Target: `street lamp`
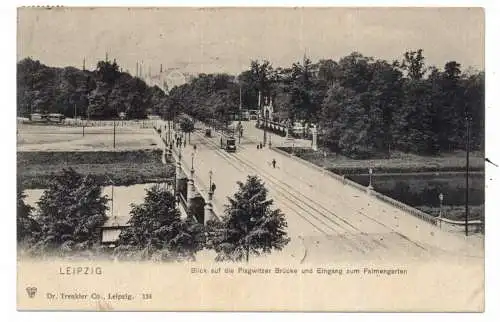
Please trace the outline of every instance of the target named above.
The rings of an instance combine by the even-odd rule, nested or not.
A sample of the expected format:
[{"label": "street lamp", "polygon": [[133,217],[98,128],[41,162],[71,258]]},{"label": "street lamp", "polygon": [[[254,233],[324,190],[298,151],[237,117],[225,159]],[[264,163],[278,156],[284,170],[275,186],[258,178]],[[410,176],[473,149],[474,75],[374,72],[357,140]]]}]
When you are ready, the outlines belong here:
[{"label": "street lamp", "polygon": [[466,184],[465,205],[465,235],[468,236],[468,229],[469,209],[469,166],[470,134],[470,123],[472,119],[470,115],[466,114],[465,118],[466,122]]},{"label": "street lamp", "polygon": [[372,178],[373,170],[370,166],[369,171],[369,184],[368,188],[372,189],[373,188],[372,185]]},{"label": "street lamp", "polygon": [[209,172],[209,191],[211,191],[212,187],[211,189],[212,185],[212,177],[213,173],[211,169]]},{"label": "street lamp", "polygon": [[191,162],[192,160],[191,166],[191,170],[194,170],[194,158],[195,154],[193,151],[191,154],[191,160],[192,158]]},{"label": "street lamp", "polygon": [[438,196],[440,203],[439,213],[440,225],[441,228],[442,219],[441,221],[443,213],[442,212],[443,201],[444,197],[443,193],[440,193]]}]

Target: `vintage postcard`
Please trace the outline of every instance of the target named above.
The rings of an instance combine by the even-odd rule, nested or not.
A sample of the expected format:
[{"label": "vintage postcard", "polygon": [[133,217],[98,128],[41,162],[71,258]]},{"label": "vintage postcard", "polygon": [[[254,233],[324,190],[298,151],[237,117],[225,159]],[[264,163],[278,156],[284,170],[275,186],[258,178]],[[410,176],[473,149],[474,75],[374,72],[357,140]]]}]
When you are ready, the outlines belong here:
[{"label": "vintage postcard", "polygon": [[341,311],[484,312],[485,161],[485,117],[484,10],[480,8],[348,8],[344,7],[302,8],[126,8],[18,7],[17,57],[17,310],[216,311]]}]

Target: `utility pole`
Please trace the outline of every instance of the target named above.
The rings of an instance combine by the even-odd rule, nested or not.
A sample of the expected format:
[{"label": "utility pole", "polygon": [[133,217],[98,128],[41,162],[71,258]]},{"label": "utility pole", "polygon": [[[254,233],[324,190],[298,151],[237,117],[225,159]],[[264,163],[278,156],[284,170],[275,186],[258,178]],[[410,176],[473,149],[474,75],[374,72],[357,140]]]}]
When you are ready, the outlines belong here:
[{"label": "utility pole", "polygon": [[116,123],[117,122],[113,121],[113,149],[115,149],[116,143]]},{"label": "utility pole", "polygon": [[84,72],[86,68],[85,65],[85,56],[83,59],[83,64],[82,69]]},{"label": "utility pole", "polygon": [[112,183],[111,190],[112,188],[112,193],[111,191],[112,197],[112,206],[111,213],[114,218],[116,218],[116,216],[114,216],[114,183]]},{"label": "utility pole", "polygon": [[471,116],[467,114],[466,117],[466,184],[465,205],[465,235],[468,236],[468,229],[469,209],[469,161],[470,139],[470,126]]}]

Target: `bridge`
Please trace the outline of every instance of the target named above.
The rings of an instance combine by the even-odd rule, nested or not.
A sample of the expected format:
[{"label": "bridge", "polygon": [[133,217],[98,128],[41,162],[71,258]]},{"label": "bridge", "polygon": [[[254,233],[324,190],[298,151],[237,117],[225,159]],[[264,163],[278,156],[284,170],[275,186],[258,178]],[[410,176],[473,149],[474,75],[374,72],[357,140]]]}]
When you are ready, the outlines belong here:
[{"label": "bridge", "polygon": [[[191,214],[200,222],[220,218],[223,214],[227,199],[237,191],[237,181],[245,182],[247,175],[256,175],[262,179],[275,203],[287,215],[288,231],[295,248],[308,249],[308,256],[318,260],[348,254],[365,258],[385,258],[389,256],[421,256],[439,253],[477,254],[482,238],[478,235],[465,237],[460,230],[462,223],[434,217],[374,191],[371,187],[364,187],[324,169],[274,148],[287,143],[289,139],[279,134],[267,133],[273,145],[260,150],[255,147],[262,137],[262,130],[255,127],[254,122],[244,122],[244,135],[239,141],[236,153],[228,153],[219,148],[219,136],[205,137],[203,124],[198,123],[196,131],[191,136],[191,141],[178,147],[166,145],[166,154],[176,161],[177,191],[186,191],[181,198],[180,205],[186,215]],[[167,137],[168,126],[164,122],[162,132],[163,139]],[[311,146],[311,141],[297,140],[298,145]],[[470,222],[471,228],[479,230],[481,222]],[[211,193],[209,187],[211,183],[216,183],[216,191]],[[275,158],[278,167],[273,168],[270,163]]]},{"label": "bridge", "polygon": [[[227,197],[232,197],[238,188],[236,181],[245,181],[248,175],[256,175],[263,180],[275,205],[285,213],[288,225],[287,230],[292,242],[283,251],[281,255],[311,261],[329,262],[333,260],[358,259],[383,259],[405,257],[432,258],[438,254],[448,256],[483,256],[482,235],[478,234],[466,237],[456,229],[462,223],[444,220],[431,216],[381,194],[368,187],[362,186],[273,147],[288,144],[290,140],[280,134],[268,133],[268,138],[273,144],[257,150],[257,144],[262,141],[263,131],[256,127],[254,122],[243,122],[244,134],[238,141],[237,153],[228,153],[220,148],[219,135],[215,133],[212,137],[205,137],[205,125],[197,123],[195,132],[190,135],[190,140],[184,137],[180,146],[175,145],[173,126],[165,121],[158,121],[157,125],[159,145],[164,149],[164,161],[176,163],[175,179],[169,187],[178,195],[178,205],[183,217],[190,216],[204,224],[211,219],[218,219],[223,216]],[[311,146],[311,141],[295,140],[296,145]],[[211,182],[216,184],[216,191],[210,191]],[[276,169],[270,165],[273,159],[277,161]],[[471,222],[471,228],[481,225]]]}]

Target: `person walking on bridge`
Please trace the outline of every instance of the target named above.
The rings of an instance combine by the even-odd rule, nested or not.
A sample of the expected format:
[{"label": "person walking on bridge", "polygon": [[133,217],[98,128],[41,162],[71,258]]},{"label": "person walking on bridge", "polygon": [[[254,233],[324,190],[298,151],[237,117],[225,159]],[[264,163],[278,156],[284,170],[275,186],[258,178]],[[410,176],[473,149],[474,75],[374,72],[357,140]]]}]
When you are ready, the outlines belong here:
[{"label": "person walking on bridge", "polygon": [[272,164],[273,168],[277,167],[276,166],[276,161],[273,157]]},{"label": "person walking on bridge", "polygon": [[214,192],[216,188],[216,187],[215,183],[212,183],[211,188],[212,193],[214,193]]}]

